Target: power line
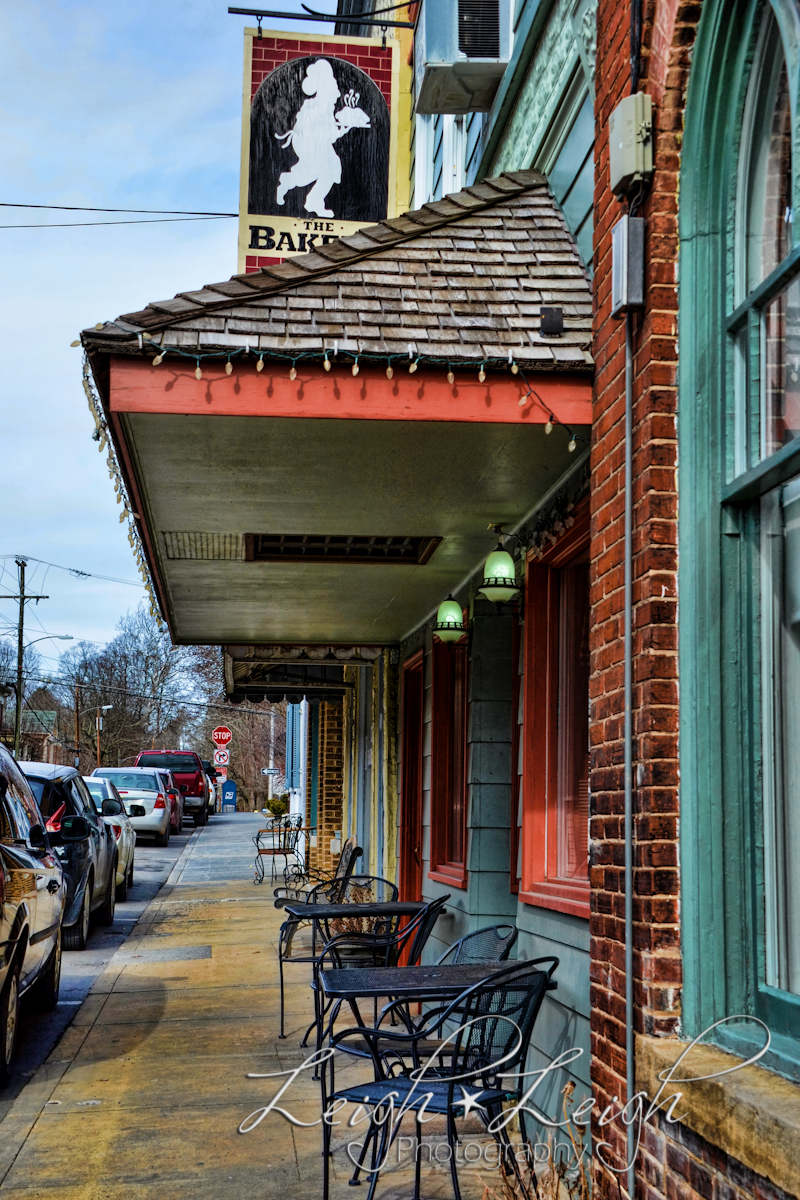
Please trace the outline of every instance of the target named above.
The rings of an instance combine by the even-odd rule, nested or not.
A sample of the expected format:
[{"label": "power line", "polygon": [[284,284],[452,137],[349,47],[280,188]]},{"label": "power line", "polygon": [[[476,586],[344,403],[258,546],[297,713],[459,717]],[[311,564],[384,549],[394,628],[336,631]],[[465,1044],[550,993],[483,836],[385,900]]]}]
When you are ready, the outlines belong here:
[{"label": "power line", "polygon": [[29,229],[52,228],[87,227],[118,225],[127,225],[147,223],[169,223],[199,221],[207,221],[226,218],[235,214],[226,214],[223,216],[193,217],[170,217],[136,220],[110,221],[59,223],[13,224],[6,224],[0,225],[0,229]]},{"label": "power line", "polygon": [[76,568],[70,568],[55,564],[26,555],[2,554],[0,559],[19,558],[23,557],[28,561],[35,562],[45,566],[63,570],[71,574],[77,578],[91,578],[123,584],[140,588],[145,586],[137,582],[86,572]]},{"label": "power line", "polygon": [[77,686],[87,689],[93,689],[98,692],[109,692],[178,706],[200,708],[208,708],[245,715],[268,716],[269,710],[244,709],[234,705],[225,705],[209,701],[196,701],[145,694],[112,685],[72,679],[61,679],[50,676],[38,676],[34,674],[24,673],[23,678],[50,686],[59,686],[73,688]]},{"label": "power line", "polygon": [[186,210],[139,210],[123,208],[108,208],[18,203],[12,202],[0,202],[0,207],[4,207],[66,211],[141,214],[176,216],[219,217],[234,217],[240,215],[237,213],[229,213]]}]

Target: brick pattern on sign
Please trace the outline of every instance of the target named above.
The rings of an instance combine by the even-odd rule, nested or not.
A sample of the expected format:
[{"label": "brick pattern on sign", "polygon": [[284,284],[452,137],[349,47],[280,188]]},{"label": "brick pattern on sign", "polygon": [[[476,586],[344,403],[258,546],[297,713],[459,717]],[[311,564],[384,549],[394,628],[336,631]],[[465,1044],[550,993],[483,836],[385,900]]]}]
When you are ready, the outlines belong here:
[{"label": "brick pattern on sign", "polygon": [[[679,799],[677,614],[677,440],[678,190],[682,124],[692,47],[702,5],[678,0],[657,0],[646,5],[640,88],[654,95],[655,176],[640,214],[646,217],[646,309],[634,317],[634,837],[634,964],[637,1031],[657,1037],[676,1033],[680,1017],[682,970],[679,931]],[[611,0],[600,0],[598,11],[596,125],[594,350],[596,373],[592,461],[592,599],[593,607],[591,699],[592,891],[591,936],[592,1078],[599,1111],[625,1092],[623,654],[625,322],[611,319],[611,229],[627,208],[609,192],[608,123],[611,111],[630,90],[629,9]],[[617,1197],[624,1180],[602,1169],[596,1159],[596,1195]],[[605,1129],[595,1135],[610,1143],[619,1163],[625,1161],[624,1131]],[[640,1164],[642,1195],[667,1195],[665,1183],[648,1182],[646,1164]],[[695,1195],[675,1181],[669,1196]]]},{"label": "brick pattern on sign", "polygon": [[349,62],[371,77],[380,89],[391,111],[392,51],[390,47],[384,49],[378,46],[353,43],[332,42],[327,40],[311,41],[270,37],[253,38],[251,89],[251,101],[265,78],[277,67],[291,60],[312,55],[326,55]]}]

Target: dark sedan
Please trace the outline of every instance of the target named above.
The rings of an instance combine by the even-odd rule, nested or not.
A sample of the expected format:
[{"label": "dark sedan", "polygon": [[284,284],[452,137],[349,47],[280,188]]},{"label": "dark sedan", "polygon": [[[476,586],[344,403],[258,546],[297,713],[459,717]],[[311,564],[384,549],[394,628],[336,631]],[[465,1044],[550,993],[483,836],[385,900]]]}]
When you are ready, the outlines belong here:
[{"label": "dark sedan", "polygon": [[[100,924],[111,925],[114,919],[116,890],[117,850],[114,835],[99,813],[83,779],[76,769],[54,764],[26,762],[22,765],[46,822],[46,827],[53,840],[67,882],[67,901],[63,919],[63,943],[66,950],[84,950],[87,944],[91,916],[94,912]],[[90,835],[86,841],[65,844],[59,836],[63,819],[69,816],[81,816],[87,821]]]},{"label": "dark sedan", "polygon": [[[61,867],[52,848],[32,792],[12,756],[0,744],[0,1087],[8,1082],[18,1026],[20,998],[26,993],[35,994],[41,1008],[53,1009],[58,1001],[61,966],[61,921],[65,900],[65,889]],[[85,837],[88,831],[80,821],[73,830],[67,821],[64,831],[65,837]]]}]

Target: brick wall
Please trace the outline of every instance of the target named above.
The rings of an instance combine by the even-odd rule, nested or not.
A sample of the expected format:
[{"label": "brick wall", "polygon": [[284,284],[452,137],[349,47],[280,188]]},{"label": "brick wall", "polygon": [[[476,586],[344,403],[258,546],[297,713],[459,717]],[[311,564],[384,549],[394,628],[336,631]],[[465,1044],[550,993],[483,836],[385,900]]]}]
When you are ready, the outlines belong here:
[{"label": "brick wall", "polygon": [[[335,832],[342,830],[343,812],[343,790],[344,772],[343,739],[344,716],[343,703],[334,703],[320,703],[319,708],[319,729],[316,762],[312,761],[311,720],[309,723],[308,762],[309,766],[307,778],[311,780],[313,770],[317,779],[317,846],[309,851],[310,865],[326,871],[334,869],[339,855],[330,853],[330,844]],[[310,794],[307,803],[306,821],[310,824]]]},{"label": "brick wall", "polygon": [[[640,214],[647,219],[646,308],[634,318],[634,827],[635,847],[634,956],[636,1031],[658,1036],[674,1033],[679,1022],[681,980],[678,855],[677,503],[676,475],[678,178],[685,92],[700,3],[659,0],[646,4],[640,89],[652,91],[654,102],[656,176]],[[591,968],[593,1086],[600,1110],[625,1091],[623,760],[623,570],[625,323],[610,319],[611,229],[625,210],[608,187],[608,122],[611,111],[630,90],[629,6],[601,0],[598,9],[595,208],[595,359],[597,364],[592,456],[592,639],[591,718],[592,865]],[[621,1181],[597,1168],[598,1195],[618,1196]],[[606,1129],[602,1135],[624,1159],[624,1131]],[[667,1195],[663,1180],[650,1194]],[[676,1184],[670,1196],[685,1195]]]},{"label": "brick wall", "polygon": [[664,1130],[664,1123],[659,1119],[655,1125],[647,1126],[640,1155],[641,1165],[638,1200],[659,1200],[662,1196],[674,1200],[792,1200],[785,1192],[763,1177],[755,1174],[733,1158],[711,1145],[691,1130],[679,1124],[671,1125],[667,1134]]}]

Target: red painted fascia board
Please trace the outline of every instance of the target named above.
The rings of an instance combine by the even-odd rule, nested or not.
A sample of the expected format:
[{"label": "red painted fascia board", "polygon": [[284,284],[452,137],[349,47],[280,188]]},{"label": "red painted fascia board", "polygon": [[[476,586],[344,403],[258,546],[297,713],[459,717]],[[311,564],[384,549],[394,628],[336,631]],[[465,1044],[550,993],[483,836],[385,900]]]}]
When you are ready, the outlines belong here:
[{"label": "red painted fascia board", "polygon": [[541,404],[531,396],[520,406],[527,389],[519,375],[487,373],[486,383],[479,383],[475,368],[457,370],[455,384],[449,384],[443,372],[421,367],[413,376],[398,368],[390,381],[382,368],[364,366],[355,378],[349,365],[335,366],[327,373],[319,363],[297,365],[297,379],[289,380],[289,366],[269,364],[258,374],[254,364],[234,366],[232,375],[225,374],[224,362],[203,364],[201,380],[197,380],[191,360],[179,363],[169,359],[156,368],[149,361],[113,356],[110,361],[109,406],[112,412],[193,415],[246,416],[526,424],[544,424],[552,411],[561,422],[571,426],[591,425],[592,379],[587,374],[553,373],[536,374],[534,382]]}]

